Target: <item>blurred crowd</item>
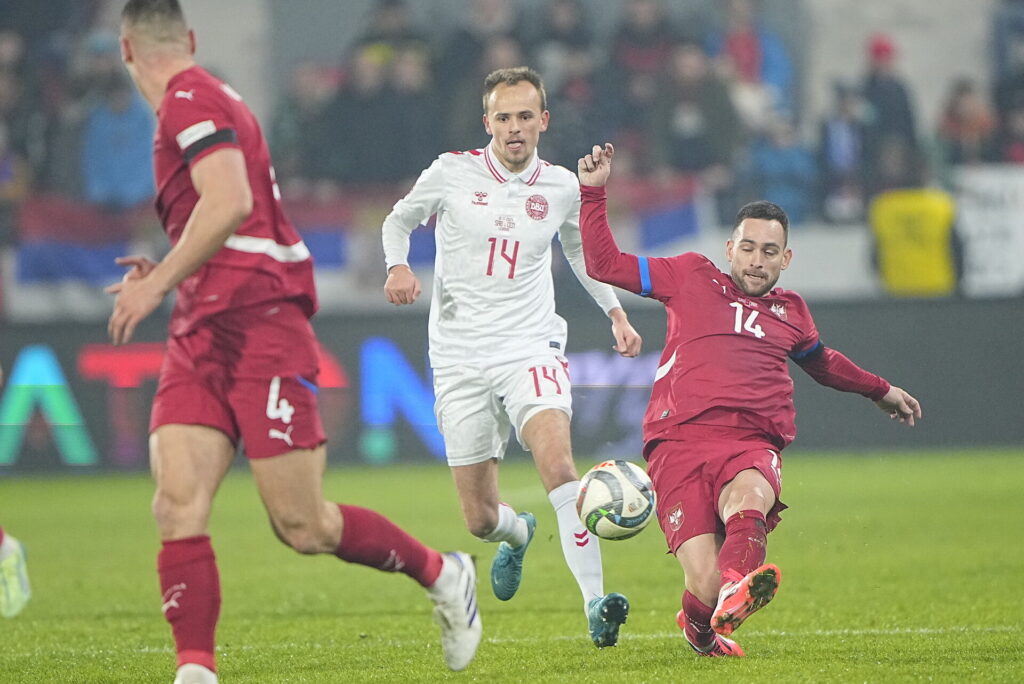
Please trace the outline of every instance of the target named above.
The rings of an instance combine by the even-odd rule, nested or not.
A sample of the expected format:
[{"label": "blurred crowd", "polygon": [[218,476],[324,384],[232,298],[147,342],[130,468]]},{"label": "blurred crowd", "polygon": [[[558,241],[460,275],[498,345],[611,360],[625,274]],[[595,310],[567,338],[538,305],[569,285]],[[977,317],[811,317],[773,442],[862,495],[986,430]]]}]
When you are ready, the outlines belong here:
[{"label": "blurred crowd", "polygon": [[[800,105],[799,54],[764,22],[758,0],[724,0],[683,21],[666,11],[666,0],[624,0],[620,20],[609,35],[598,36],[581,0],[546,0],[540,16],[522,17],[518,3],[501,0],[469,0],[460,24],[441,34],[416,24],[409,0],[377,0],[358,37],[335,63],[300,63],[264,125],[286,197],[324,196],[369,186],[405,186],[442,151],[483,146],[480,88],[484,75],[498,67],[530,64],[544,76],[553,122],[540,147],[546,160],[574,168],[577,157],[596,141],[615,141],[622,174],[657,182],[687,175],[717,199],[724,213],[750,198],[766,198],[785,206],[795,225],[810,220],[863,221],[870,199],[881,191],[941,180],[948,165],[981,162],[1024,163],[1024,1],[1004,0],[992,22],[995,51],[991,90],[967,78],[952,80],[936,131],[921,131],[911,86],[900,74],[900,46],[883,33],[870,37],[855,77],[834,85],[832,109],[819,121],[808,121]],[[149,201],[153,195],[150,167],[153,118],[128,81],[120,61],[117,37],[101,15],[110,8],[103,0],[59,0],[0,15],[0,245],[15,242],[17,207],[30,196],[58,195],[114,211],[127,211]]]}]

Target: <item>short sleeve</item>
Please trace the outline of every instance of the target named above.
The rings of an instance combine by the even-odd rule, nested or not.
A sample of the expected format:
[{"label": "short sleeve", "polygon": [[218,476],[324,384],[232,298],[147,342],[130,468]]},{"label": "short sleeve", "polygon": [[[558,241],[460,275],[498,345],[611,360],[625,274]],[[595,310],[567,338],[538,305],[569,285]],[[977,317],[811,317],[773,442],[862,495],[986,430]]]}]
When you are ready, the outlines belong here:
[{"label": "short sleeve", "polygon": [[161,128],[168,139],[174,141],[186,163],[190,166],[217,149],[225,147],[239,147],[237,131],[232,114],[225,100],[226,95],[207,88],[190,88],[169,92],[162,105],[160,113]]},{"label": "short sleeve", "polygon": [[682,288],[686,279],[704,263],[709,263],[705,257],[693,252],[689,252],[671,257],[638,257],[641,285],[641,295],[650,297],[663,302],[669,299]]}]

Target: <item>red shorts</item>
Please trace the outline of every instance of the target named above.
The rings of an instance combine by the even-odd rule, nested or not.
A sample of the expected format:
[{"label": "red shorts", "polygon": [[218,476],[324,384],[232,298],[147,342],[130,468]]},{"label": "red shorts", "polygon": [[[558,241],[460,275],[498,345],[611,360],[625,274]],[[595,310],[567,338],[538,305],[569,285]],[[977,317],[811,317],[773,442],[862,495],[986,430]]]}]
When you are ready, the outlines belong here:
[{"label": "red shorts", "polygon": [[221,430],[235,444],[243,442],[246,456],[251,459],[271,457],[297,449],[314,448],[326,441],[317,406],[318,348],[314,333],[302,309],[292,302],[278,302],[223,312],[209,318],[188,334],[169,337],[151,414],[150,431],[167,424],[203,425]]},{"label": "red shorts", "polygon": [[773,444],[755,434],[741,439],[743,433],[731,428],[716,428],[712,426],[694,426],[685,440],[665,440],[657,443],[648,458],[650,475],[657,495],[657,515],[672,554],[684,541],[700,534],[712,533],[724,536],[726,527],[719,516],[718,503],[722,489],[741,471],[752,468],[761,472],[774,490],[776,503],[766,517],[767,531],[771,531],[780,521],[780,512],[788,507],[780,501],[782,455]]}]

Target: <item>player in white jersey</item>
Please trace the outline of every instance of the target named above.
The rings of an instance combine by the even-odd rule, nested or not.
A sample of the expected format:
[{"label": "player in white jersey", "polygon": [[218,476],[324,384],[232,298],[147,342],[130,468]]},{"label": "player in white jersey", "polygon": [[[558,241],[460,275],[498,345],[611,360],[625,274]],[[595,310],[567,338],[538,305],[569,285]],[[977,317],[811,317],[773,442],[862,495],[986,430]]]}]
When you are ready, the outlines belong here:
[{"label": "player in white jersey", "polygon": [[518,513],[498,496],[498,464],[505,454],[510,428],[514,428],[520,443],[531,452],[557,518],[563,554],[582,592],[592,640],[599,647],[615,645],[630,608],[624,595],[604,592],[599,544],[579,521],[574,507],[579,481],[570,446],[571,388],[565,356],[566,322],[555,313],[550,246],[556,232],[575,275],[611,321],[616,351],[631,358],[640,352],[641,339],[630,324],[612,289],[587,277],[579,231],[580,192],[574,173],[539,159],[535,148],[550,119],[542,81],[531,68],[497,70],[484,79],[484,126],[492,141],[483,149],[443,154],[422,173],[410,193],[397,203],[383,224],[383,241],[388,275],[384,291],[389,303],[410,305],[420,294],[420,283],[407,264],[410,232],[436,212],[436,255],[429,327],[429,355],[434,372],[435,410],[468,529],[478,538],[500,543],[491,571],[492,587],[498,599],[509,600],[520,586],[523,557],[537,525],[532,513]]}]

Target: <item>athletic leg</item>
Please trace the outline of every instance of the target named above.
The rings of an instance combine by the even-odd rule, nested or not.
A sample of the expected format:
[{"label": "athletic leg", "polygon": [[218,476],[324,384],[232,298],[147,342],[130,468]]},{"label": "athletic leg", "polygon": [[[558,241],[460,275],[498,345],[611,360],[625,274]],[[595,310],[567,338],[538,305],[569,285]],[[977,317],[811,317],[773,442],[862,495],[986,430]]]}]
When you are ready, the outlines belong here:
[{"label": "athletic leg", "polygon": [[215,672],[214,639],[221,601],[219,575],[208,532],[208,525],[212,501],[235,453],[234,446],[225,434],[213,428],[195,425],[168,424],[157,428],[150,436],[150,455],[151,469],[156,485],[152,508],[162,543],[158,558],[158,570],[163,598],[163,612],[172,629],[179,668],[190,663]]},{"label": "athletic leg", "polygon": [[617,593],[604,594],[602,564],[599,543],[580,521],[576,511],[575,504],[579,488],[579,478],[572,458],[569,415],[561,409],[544,409],[529,417],[521,429],[521,436],[532,453],[543,484],[556,515],[564,558],[582,593],[591,639],[598,648],[616,645],[620,626],[626,622],[629,608],[627,597]]},{"label": "athletic leg", "polygon": [[761,472],[755,468],[748,468],[737,474],[722,490],[719,500],[719,511],[726,528],[726,536],[718,557],[718,562],[721,578],[721,587],[712,623],[716,632],[728,636],[749,616],[764,606],[774,597],[781,579],[781,573],[776,565],[765,564],[767,535],[766,516],[776,503],[775,491]]},{"label": "athletic leg", "polygon": [[250,460],[250,466],[275,533],[285,544],[302,554],[332,553],[344,561],[365,565],[386,572],[402,572],[425,588],[435,604],[434,615],[442,630],[442,646],[447,664],[454,670],[464,669],[473,658],[481,637],[482,625],[477,609],[475,590],[476,577],[472,559],[464,553],[443,554],[426,546],[382,515],[366,508],[329,502],[322,497],[322,477],[326,464],[326,451],[324,445],[311,449],[298,449],[277,456]]}]

